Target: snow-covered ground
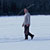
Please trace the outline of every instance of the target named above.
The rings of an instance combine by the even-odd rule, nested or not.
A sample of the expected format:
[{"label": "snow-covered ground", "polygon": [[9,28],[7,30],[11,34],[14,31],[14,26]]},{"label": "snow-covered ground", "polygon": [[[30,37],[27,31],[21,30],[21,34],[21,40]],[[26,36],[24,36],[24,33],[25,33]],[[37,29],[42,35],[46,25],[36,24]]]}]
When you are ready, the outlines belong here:
[{"label": "snow-covered ground", "polygon": [[30,32],[35,35],[34,39],[32,40],[30,40],[30,36],[28,40],[24,40],[24,28],[22,28],[22,24],[24,19],[24,16],[7,16],[3,17],[5,16],[0,17],[0,50],[50,50],[50,15],[39,15],[35,16],[31,16],[31,21]]}]

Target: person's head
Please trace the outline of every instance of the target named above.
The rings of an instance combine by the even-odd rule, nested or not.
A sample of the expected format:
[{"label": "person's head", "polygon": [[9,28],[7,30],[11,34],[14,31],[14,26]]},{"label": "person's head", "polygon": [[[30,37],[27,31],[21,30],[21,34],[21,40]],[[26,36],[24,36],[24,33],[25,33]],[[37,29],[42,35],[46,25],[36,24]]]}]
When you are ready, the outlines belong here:
[{"label": "person's head", "polygon": [[27,13],[28,11],[25,7],[24,9],[24,13]]}]

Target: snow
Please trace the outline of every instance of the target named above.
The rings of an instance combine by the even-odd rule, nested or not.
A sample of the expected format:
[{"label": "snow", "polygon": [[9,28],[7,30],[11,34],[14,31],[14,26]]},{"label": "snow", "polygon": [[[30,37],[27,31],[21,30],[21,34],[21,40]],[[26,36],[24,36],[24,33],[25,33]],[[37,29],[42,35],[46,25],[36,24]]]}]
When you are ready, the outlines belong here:
[{"label": "snow", "polygon": [[28,40],[24,40],[24,28],[22,28],[22,24],[24,19],[24,16],[7,16],[3,17],[5,16],[0,17],[0,50],[50,50],[50,15],[38,15],[34,16],[36,15],[31,15],[31,21],[30,32],[35,35],[34,39],[32,40],[31,41],[30,36]]}]

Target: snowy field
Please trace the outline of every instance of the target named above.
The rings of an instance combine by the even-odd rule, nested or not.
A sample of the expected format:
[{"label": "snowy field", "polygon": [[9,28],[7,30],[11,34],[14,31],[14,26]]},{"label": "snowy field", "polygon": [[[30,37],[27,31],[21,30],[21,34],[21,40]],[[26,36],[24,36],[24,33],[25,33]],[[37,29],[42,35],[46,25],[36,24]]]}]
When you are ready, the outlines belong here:
[{"label": "snowy field", "polygon": [[24,28],[22,28],[22,25],[24,18],[23,16],[7,16],[3,17],[5,16],[0,17],[0,50],[50,50],[50,15],[45,15],[47,16],[43,15],[39,15],[35,16],[31,16],[31,21],[30,32],[35,35],[34,39],[32,40],[31,41],[30,36],[28,40],[24,40]]}]

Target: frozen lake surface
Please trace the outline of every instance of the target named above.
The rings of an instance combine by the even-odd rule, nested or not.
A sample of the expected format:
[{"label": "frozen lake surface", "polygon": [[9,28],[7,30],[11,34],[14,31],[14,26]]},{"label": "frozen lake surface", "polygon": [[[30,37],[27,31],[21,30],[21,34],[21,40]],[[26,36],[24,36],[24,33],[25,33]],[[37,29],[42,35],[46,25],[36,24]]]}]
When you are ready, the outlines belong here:
[{"label": "frozen lake surface", "polygon": [[23,31],[24,33],[24,28],[22,28],[22,24],[24,19],[24,16],[11,16],[7,17],[9,16],[3,17],[5,16],[0,17],[0,50],[50,50],[50,15],[45,15],[47,16],[43,15],[39,15],[35,16],[31,16],[31,21],[30,32],[35,35],[34,39],[32,40],[31,41],[30,36],[28,40],[24,40],[24,35]]}]

